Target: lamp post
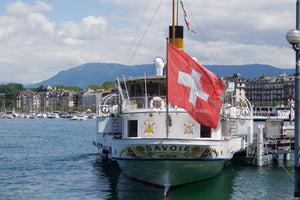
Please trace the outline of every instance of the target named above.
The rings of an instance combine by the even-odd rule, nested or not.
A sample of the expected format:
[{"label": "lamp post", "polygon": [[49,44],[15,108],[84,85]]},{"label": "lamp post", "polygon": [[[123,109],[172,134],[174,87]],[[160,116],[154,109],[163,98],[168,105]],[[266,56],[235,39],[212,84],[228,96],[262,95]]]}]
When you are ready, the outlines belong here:
[{"label": "lamp post", "polygon": [[286,38],[288,42],[292,45],[296,53],[296,63],[295,84],[295,186],[294,197],[300,198],[300,144],[300,132],[299,128],[300,122],[299,116],[300,118],[300,108],[299,110],[300,102],[300,90],[299,92],[300,86],[300,34],[300,30],[299,32],[300,24],[300,0],[297,0],[296,7],[296,29],[291,30],[286,34]]}]

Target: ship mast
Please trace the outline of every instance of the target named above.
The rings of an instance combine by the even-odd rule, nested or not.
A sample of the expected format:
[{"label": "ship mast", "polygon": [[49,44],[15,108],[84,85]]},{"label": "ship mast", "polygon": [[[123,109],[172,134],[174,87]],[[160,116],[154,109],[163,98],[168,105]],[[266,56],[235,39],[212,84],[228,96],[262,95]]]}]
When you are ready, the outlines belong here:
[{"label": "ship mast", "polygon": [[[175,0],[173,0],[172,7],[172,36],[175,36]],[[175,42],[175,37],[170,37],[171,43],[171,44],[176,45]]]},{"label": "ship mast", "polygon": [[[181,50],[184,51],[183,46],[183,26],[179,26],[178,23],[178,0],[177,1],[177,20],[175,18],[175,0],[173,0],[172,9],[172,26],[169,26],[169,33],[170,43],[172,44]],[[174,21],[177,21],[177,23],[176,22]],[[174,24],[176,23],[176,25]]]},{"label": "ship mast", "polygon": [[[175,46],[181,50],[184,51],[183,48],[183,26],[179,26],[178,23],[178,0],[177,1],[177,22],[175,26],[175,0],[172,0],[172,26],[169,26],[169,41],[167,37],[167,59],[168,61],[168,42],[169,42]],[[167,87],[166,94],[166,135],[168,138],[168,132],[170,123],[169,112],[168,93],[168,68],[166,71],[166,89]],[[169,67],[167,62],[167,68]]]}]

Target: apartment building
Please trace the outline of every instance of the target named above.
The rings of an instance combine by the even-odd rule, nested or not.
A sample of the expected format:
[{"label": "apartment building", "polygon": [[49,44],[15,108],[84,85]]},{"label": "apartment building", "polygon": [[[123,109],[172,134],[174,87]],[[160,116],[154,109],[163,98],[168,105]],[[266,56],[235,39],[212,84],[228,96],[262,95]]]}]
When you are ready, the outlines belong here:
[{"label": "apartment building", "polygon": [[282,74],[282,75],[274,77],[264,75],[258,78],[251,81],[247,82],[246,87],[246,96],[254,106],[286,106],[289,104],[289,100],[293,99],[295,95],[295,75],[290,75]]}]

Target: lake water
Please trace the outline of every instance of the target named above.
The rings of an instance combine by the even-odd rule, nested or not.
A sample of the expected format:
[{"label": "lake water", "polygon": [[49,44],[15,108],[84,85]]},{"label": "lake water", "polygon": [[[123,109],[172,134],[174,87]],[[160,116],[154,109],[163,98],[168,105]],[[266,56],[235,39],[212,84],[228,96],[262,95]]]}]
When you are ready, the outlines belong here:
[{"label": "lake water", "polygon": [[[163,199],[163,189],[154,187],[130,180],[123,175],[115,162],[103,161],[97,154],[97,149],[92,144],[96,129],[96,120],[92,119],[85,121],[73,121],[66,119],[0,119],[0,199],[97,199],[101,200],[128,199]],[[273,199],[292,199],[294,191],[294,168],[285,169],[280,167],[260,167],[229,164],[220,175],[208,180],[187,185],[170,190],[166,199],[172,200],[193,199],[213,200],[234,199]]]}]

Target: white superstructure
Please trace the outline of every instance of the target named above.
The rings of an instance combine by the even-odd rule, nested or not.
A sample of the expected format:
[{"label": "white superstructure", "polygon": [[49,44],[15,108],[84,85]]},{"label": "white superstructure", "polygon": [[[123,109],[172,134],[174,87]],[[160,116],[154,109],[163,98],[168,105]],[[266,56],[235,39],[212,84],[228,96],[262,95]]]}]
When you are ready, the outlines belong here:
[{"label": "white superstructure", "polygon": [[221,172],[226,161],[231,159],[236,152],[244,150],[246,144],[243,138],[250,132],[253,132],[253,123],[252,108],[247,100],[241,101],[239,96],[239,105],[235,105],[235,98],[230,91],[230,86],[222,97],[224,101],[219,120],[218,127],[214,129],[199,124],[183,109],[169,104],[168,117],[166,115],[165,88],[166,76],[155,76],[153,77],[133,78],[124,80],[123,82],[117,80],[119,92],[106,97],[102,102],[100,110],[102,111],[101,116],[97,118],[97,136],[95,144],[103,154],[107,155],[111,159],[116,160],[124,173],[133,178],[138,180],[157,185],[164,186],[167,192],[169,187],[207,179],[216,175]]}]

